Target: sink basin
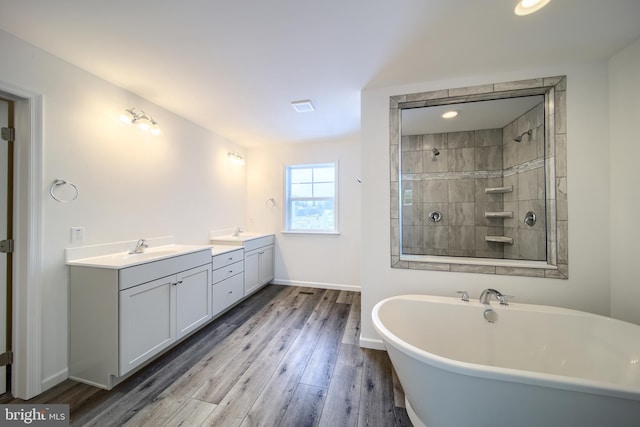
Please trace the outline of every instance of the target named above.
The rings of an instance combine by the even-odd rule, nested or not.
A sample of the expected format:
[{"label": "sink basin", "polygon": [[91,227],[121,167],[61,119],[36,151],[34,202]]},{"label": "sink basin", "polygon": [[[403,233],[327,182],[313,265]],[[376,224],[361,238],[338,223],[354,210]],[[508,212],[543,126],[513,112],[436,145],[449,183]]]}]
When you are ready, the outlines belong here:
[{"label": "sink basin", "polygon": [[210,250],[210,245],[169,245],[147,248],[143,253],[131,254],[127,252],[121,252],[70,261],[66,264],[73,265],[107,268],[123,268],[180,255],[206,250]]},{"label": "sink basin", "polygon": [[137,261],[146,260],[168,256],[171,256],[180,253],[180,250],[175,249],[173,250],[155,250],[151,249],[141,253],[131,254],[126,254],[122,256],[122,259],[125,260]]},{"label": "sink basin", "polygon": [[218,236],[211,239],[213,243],[218,242],[232,241],[241,242],[266,236],[267,234],[263,233],[247,232],[241,232],[239,236],[231,235]]}]

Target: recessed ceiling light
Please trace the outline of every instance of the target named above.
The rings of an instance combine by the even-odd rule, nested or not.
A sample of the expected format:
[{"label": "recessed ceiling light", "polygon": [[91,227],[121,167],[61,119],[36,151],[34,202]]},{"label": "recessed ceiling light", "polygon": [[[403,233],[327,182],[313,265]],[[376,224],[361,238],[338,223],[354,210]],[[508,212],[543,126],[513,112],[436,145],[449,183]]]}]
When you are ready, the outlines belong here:
[{"label": "recessed ceiling light", "polygon": [[442,114],[442,117],[446,119],[453,118],[457,116],[458,115],[458,111],[452,110],[450,111],[448,111]]},{"label": "recessed ceiling light", "polygon": [[516,7],[514,11],[516,15],[521,16],[527,15],[535,12],[539,10],[551,1],[549,0],[520,0]]},{"label": "recessed ceiling light", "polygon": [[310,112],[314,111],[314,107],[310,100],[304,100],[300,101],[297,101],[291,102],[292,107],[294,108],[296,112],[301,113],[306,112]]}]

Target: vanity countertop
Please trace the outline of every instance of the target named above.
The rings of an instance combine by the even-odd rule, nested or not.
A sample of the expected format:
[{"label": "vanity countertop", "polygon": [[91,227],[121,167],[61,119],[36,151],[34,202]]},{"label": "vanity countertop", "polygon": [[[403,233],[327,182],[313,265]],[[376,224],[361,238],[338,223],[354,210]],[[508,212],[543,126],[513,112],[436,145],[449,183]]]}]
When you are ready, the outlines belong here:
[{"label": "vanity countertop", "polygon": [[244,242],[274,235],[273,233],[246,232],[241,232],[238,236],[232,235],[225,235],[221,236],[211,237],[211,242],[214,246],[217,245],[243,245]]},{"label": "vanity countertop", "polygon": [[214,256],[230,252],[232,251],[241,250],[242,248],[241,246],[237,246],[223,245],[217,244],[219,245],[215,245],[211,248],[212,256]]},{"label": "vanity countertop", "polygon": [[77,259],[67,261],[66,265],[75,266],[92,267],[110,269],[120,269],[152,262],[177,256],[184,255],[209,249],[213,246],[209,245],[192,245],[171,244],[167,245],[151,247],[146,249],[143,253],[131,254],[127,252],[120,252],[97,256]]}]

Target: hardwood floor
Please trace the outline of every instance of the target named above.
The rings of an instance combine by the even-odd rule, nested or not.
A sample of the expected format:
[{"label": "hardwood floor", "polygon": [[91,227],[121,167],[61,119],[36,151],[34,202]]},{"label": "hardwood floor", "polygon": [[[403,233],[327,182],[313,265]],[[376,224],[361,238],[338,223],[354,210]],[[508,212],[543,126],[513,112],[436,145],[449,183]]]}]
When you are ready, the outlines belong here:
[{"label": "hardwood floor", "polygon": [[[268,285],[109,392],[68,380],[30,401],[34,403],[66,403],[70,405],[71,424],[75,426],[264,426],[354,426],[411,426],[404,405],[404,397],[386,352],[359,348],[357,344],[360,330],[360,294],[352,292]],[[15,403],[19,401],[5,399],[2,403]]]}]

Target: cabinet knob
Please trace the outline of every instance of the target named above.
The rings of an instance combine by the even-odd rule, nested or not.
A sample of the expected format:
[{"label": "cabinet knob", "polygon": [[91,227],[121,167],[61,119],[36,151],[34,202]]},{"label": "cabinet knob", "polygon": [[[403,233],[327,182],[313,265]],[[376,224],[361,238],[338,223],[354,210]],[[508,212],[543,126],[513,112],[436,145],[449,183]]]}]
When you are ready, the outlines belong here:
[{"label": "cabinet knob", "polygon": [[181,280],[173,283],[171,283],[175,286],[179,284],[183,283],[183,281]]},{"label": "cabinet knob", "polygon": [[229,291],[228,294],[232,294],[233,292],[234,291]]}]

